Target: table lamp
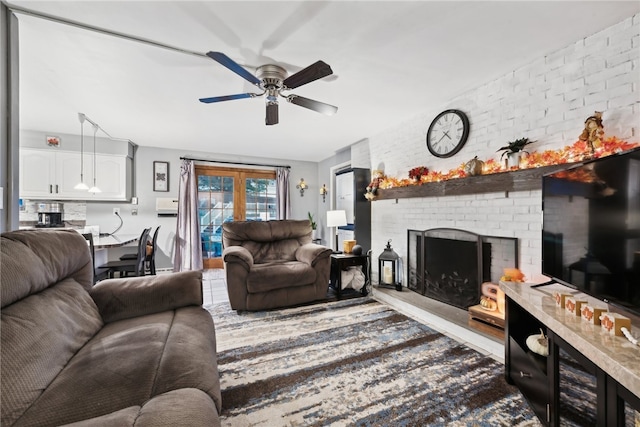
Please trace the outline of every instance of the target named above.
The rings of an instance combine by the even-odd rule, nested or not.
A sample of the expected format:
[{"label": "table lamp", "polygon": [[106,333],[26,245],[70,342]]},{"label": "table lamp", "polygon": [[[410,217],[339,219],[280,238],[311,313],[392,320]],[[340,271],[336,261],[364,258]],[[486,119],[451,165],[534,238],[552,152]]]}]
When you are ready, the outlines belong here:
[{"label": "table lamp", "polygon": [[335,236],[335,251],[339,253],[338,246],[338,242],[337,227],[342,226],[347,226],[346,214],[346,210],[334,210],[332,211],[327,211],[327,227],[336,227]]}]

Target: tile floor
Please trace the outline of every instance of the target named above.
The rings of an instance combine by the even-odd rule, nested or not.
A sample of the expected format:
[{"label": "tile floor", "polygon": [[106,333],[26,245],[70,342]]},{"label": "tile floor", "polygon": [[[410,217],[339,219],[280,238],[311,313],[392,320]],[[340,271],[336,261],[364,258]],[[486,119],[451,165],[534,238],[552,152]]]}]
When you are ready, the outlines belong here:
[{"label": "tile floor", "polygon": [[[468,327],[468,315],[466,311],[433,300],[406,289],[402,293],[392,289],[386,289],[374,287],[372,296],[379,301],[391,306],[398,311],[456,340],[504,364],[504,345],[502,340],[493,336],[475,330]],[[203,300],[205,305],[228,301],[224,271],[220,269],[210,269],[203,272]]]},{"label": "tile floor", "polygon": [[225,302],[229,301],[223,269],[209,269],[203,271],[203,301],[204,305],[208,305],[216,303]]}]

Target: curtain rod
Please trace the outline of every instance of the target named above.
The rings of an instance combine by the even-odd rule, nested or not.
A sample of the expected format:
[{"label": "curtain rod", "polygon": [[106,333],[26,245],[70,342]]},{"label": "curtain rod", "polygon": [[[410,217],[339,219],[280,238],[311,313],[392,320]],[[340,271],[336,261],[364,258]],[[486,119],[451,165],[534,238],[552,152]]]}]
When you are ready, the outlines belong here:
[{"label": "curtain rod", "polygon": [[229,164],[247,166],[275,167],[283,167],[289,169],[292,167],[289,165],[277,165],[269,164],[253,163],[239,162],[227,161],[207,159],[202,159],[186,157],[180,157],[181,160],[188,160],[206,162],[225,164]]}]

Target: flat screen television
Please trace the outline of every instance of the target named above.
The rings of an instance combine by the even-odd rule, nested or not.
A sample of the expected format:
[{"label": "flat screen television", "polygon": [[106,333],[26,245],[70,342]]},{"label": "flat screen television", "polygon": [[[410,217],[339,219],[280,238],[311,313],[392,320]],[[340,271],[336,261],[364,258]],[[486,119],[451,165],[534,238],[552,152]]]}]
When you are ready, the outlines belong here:
[{"label": "flat screen television", "polygon": [[596,298],[636,314],[640,314],[640,148],[639,148],[570,166],[566,169],[543,176],[542,208],[543,212],[542,272],[556,281],[579,290]]}]

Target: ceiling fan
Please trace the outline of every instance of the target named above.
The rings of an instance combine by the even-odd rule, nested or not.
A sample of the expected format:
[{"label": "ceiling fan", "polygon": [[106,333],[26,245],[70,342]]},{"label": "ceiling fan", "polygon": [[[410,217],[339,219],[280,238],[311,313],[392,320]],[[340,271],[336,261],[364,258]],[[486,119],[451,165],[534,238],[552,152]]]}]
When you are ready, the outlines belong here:
[{"label": "ceiling fan", "polygon": [[251,83],[263,91],[260,93],[247,93],[198,99],[204,103],[212,103],[231,100],[256,97],[266,95],[266,125],[275,125],[279,122],[278,109],[278,96],[285,98],[288,102],[329,116],[335,114],[338,108],[331,105],[293,94],[284,94],[284,92],[330,75],[334,73],[329,65],[322,61],[318,61],[290,76],[287,76],[287,71],[278,65],[268,64],[258,67],[255,75],[250,72],[221,52],[215,52],[209,51],[206,55]]}]

